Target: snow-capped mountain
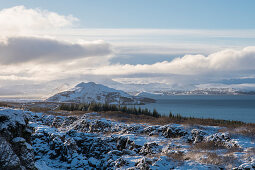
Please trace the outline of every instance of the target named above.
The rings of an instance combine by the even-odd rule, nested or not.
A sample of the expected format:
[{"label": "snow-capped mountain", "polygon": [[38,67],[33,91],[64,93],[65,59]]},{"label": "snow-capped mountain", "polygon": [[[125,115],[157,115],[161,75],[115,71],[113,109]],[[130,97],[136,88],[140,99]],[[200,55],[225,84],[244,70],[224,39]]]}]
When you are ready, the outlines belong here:
[{"label": "snow-capped mountain", "polygon": [[47,99],[46,101],[53,102],[68,102],[85,103],[89,103],[93,102],[98,103],[119,104],[140,104],[147,101],[147,102],[151,101],[152,102],[154,100],[149,100],[145,98],[132,96],[127,93],[123,91],[114,89],[100,84],[97,84],[93,82],[86,83],[82,82],[71,89],[70,90],[59,93]]}]

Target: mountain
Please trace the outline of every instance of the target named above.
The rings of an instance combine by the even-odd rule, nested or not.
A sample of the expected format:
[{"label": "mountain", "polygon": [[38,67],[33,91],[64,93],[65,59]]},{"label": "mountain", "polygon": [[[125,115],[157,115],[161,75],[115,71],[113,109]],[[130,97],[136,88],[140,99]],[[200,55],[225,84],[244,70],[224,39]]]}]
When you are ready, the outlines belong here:
[{"label": "mountain", "polygon": [[123,91],[114,89],[100,84],[97,84],[93,82],[86,83],[82,82],[77,85],[73,88],[67,91],[62,92],[54,95],[46,100],[46,101],[51,102],[65,102],[86,103],[91,103],[93,102],[98,103],[119,104],[138,104],[154,102],[154,100],[152,99],[142,97],[138,97],[130,95],[127,93]]},{"label": "mountain", "polygon": [[242,91],[237,89],[229,88],[204,88],[202,89],[186,90],[177,90],[165,91],[161,90],[152,92],[141,92],[136,94],[135,96],[141,97],[156,98],[160,96],[164,96],[179,95],[254,95],[255,93],[254,91]]}]

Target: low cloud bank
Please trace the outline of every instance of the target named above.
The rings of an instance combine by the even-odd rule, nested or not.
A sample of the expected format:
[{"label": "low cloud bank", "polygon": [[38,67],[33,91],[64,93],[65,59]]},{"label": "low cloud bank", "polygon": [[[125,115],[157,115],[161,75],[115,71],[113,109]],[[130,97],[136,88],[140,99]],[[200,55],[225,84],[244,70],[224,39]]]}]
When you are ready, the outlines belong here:
[{"label": "low cloud bank", "polygon": [[166,74],[189,75],[194,75],[222,73],[241,71],[243,72],[248,71],[248,72],[255,71],[254,62],[255,64],[255,46],[251,46],[240,50],[235,50],[229,49],[213,53],[207,56],[201,55],[186,55],[182,57],[175,58],[174,60],[155,63],[150,65],[146,64],[142,64],[132,65],[128,64],[122,65],[113,65],[107,66],[94,70],[93,73],[95,74],[122,75],[144,73],[157,73]]},{"label": "low cloud bank", "polygon": [[71,60],[81,58],[97,56],[104,56],[108,55],[112,53],[110,45],[102,41],[95,41],[87,43],[71,43],[44,38],[26,37],[11,37],[4,41],[0,42],[0,64],[14,64],[28,62],[46,62],[50,63],[57,62],[62,62],[66,60]]}]

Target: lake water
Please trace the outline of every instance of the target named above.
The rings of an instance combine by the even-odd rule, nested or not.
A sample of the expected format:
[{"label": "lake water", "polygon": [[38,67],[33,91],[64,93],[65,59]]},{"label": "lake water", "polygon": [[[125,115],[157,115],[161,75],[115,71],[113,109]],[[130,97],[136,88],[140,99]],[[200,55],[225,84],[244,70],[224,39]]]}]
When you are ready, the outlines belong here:
[{"label": "lake water", "polygon": [[239,121],[255,123],[255,95],[250,95],[216,96],[206,96],[208,95],[200,96],[190,95],[180,96],[176,95],[174,96],[164,96],[152,97],[158,101],[155,103],[139,106],[142,108],[147,108],[151,110],[156,109],[160,113],[165,115],[169,115],[170,110],[174,114],[180,113],[183,116],[189,116],[201,118],[209,118],[231,120],[237,120]]}]

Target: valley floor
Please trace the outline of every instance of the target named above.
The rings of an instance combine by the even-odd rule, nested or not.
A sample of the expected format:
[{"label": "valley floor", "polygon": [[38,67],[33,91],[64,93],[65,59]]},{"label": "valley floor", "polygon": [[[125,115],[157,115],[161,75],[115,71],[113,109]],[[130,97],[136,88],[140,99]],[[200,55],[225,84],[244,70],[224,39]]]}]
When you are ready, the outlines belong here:
[{"label": "valley floor", "polygon": [[[239,133],[234,133],[223,127],[212,126],[172,124],[160,125],[152,125],[144,123],[130,123],[111,119],[103,114],[95,113],[89,113],[72,115],[64,114],[59,116],[7,108],[0,108],[0,163],[1,167],[22,167],[28,169],[135,169],[233,169],[255,168],[255,137]],[[8,155],[3,153],[13,153]],[[27,156],[29,152],[31,156]]]}]

